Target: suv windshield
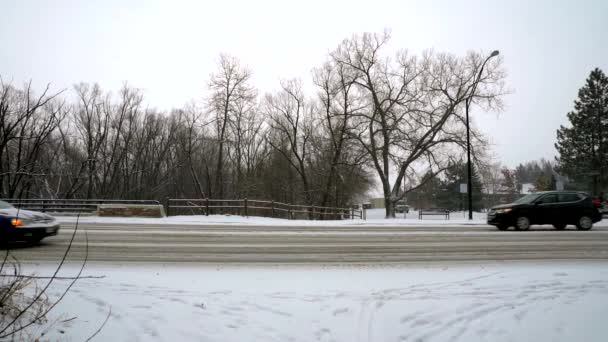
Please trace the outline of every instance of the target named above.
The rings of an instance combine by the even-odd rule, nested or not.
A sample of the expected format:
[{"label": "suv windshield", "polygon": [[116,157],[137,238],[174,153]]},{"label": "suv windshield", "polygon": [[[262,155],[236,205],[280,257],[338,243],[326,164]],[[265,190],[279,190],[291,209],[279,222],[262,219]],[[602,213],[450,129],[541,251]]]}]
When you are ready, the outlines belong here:
[{"label": "suv windshield", "polygon": [[521,204],[527,204],[531,203],[541,196],[543,195],[539,193],[534,193],[536,194],[529,194],[515,201],[514,202],[514,203]]},{"label": "suv windshield", "polygon": [[0,201],[0,209],[10,209],[15,208],[12,205],[6,202],[2,201]]}]

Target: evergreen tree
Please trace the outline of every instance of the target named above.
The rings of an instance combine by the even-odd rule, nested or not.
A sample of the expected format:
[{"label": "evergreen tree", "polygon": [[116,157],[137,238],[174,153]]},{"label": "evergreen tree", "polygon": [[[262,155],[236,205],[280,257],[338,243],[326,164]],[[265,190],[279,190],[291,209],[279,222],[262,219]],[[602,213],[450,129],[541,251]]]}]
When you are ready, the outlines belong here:
[{"label": "evergreen tree", "polygon": [[[429,208],[438,206],[438,194],[440,194],[442,189],[442,185],[440,179],[436,176],[430,179],[423,185],[408,194],[408,204],[416,208]],[[424,177],[428,177],[432,174],[429,171]]]},{"label": "evergreen tree", "polygon": [[536,183],[540,176],[548,179],[552,177],[555,166],[553,162],[543,159],[536,161],[531,161],[518,165],[515,170],[516,181],[518,184],[518,189],[521,190],[521,185],[527,183]]},{"label": "evergreen tree", "polygon": [[[466,193],[462,194],[460,192],[460,184],[467,184],[467,165],[465,161],[460,161],[452,164],[444,173],[444,179],[441,183],[441,192],[438,196],[438,206],[451,210],[468,210],[468,201]],[[472,165],[472,198],[473,210],[478,211],[483,207],[482,198],[482,181],[475,165]]]},{"label": "evergreen tree", "polygon": [[536,179],[533,184],[534,184],[534,190],[538,192],[541,191],[546,191],[555,190],[555,184],[556,182],[554,176],[541,173]]},{"label": "evergreen tree", "polygon": [[574,110],[567,114],[571,127],[561,126],[557,133],[557,142],[555,146],[559,154],[557,160],[561,171],[587,188],[581,190],[589,189],[596,194],[605,189],[608,184],[607,174],[608,168],[608,78],[601,70],[596,68],[587,79],[585,85],[579,90],[578,98],[575,102]]},{"label": "evergreen tree", "polygon": [[503,180],[501,186],[501,192],[506,193],[507,195],[507,202],[511,202],[515,200],[519,192],[518,189],[518,185],[516,179],[515,171],[510,170],[506,168],[502,168],[501,172],[503,176]]}]

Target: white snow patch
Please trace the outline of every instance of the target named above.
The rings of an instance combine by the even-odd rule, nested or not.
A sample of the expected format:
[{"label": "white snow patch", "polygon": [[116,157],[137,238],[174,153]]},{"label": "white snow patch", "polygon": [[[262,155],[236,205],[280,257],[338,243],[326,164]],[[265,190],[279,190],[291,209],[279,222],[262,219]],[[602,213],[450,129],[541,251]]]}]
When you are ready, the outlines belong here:
[{"label": "white snow patch", "polygon": [[[249,266],[189,266],[96,264],[87,266],[87,275],[106,275],[104,279],[85,279],[78,281],[63,301],[52,313],[52,319],[77,317],[66,323],[59,323],[50,328],[45,338],[52,340],[84,340],[103,322],[111,307],[111,318],[96,339],[101,341],[415,341],[605,341],[608,334],[608,266],[607,262],[565,262],[488,264],[460,264],[452,265],[426,264],[403,266]],[[57,298],[67,281],[57,281],[50,292],[51,298]],[[42,276],[52,272],[52,265],[34,266]],[[76,267],[72,265],[66,268],[62,275],[76,274]]]}]

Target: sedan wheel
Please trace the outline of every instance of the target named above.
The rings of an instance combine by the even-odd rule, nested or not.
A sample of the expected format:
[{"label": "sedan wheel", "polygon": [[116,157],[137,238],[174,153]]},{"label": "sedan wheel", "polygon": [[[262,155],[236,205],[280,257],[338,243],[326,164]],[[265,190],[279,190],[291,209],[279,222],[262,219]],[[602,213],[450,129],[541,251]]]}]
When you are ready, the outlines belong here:
[{"label": "sedan wheel", "polygon": [[589,230],[592,228],[593,224],[591,217],[587,216],[582,216],[578,221],[578,222],[576,225],[577,229],[582,230]]},{"label": "sedan wheel", "polygon": [[523,216],[517,219],[515,227],[518,230],[528,230],[530,227],[530,221],[527,217]]}]

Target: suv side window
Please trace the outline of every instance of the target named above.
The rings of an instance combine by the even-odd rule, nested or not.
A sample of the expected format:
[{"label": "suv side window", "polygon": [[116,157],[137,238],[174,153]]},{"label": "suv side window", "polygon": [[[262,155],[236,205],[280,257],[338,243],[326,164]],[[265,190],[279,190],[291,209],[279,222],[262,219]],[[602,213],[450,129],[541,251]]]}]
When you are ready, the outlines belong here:
[{"label": "suv side window", "polygon": [[557,203],[558,201],[557,195],[555,194],[548,194],[542,197],[541,197],[537,203],[542,204]]},{"label": "suv side window", "polygon": [[576,202],[581,200],[581,196],[579,194],[573,193],[562,193],[564,194],[559,194],[558,197],[560,203],[569,202]]}]

